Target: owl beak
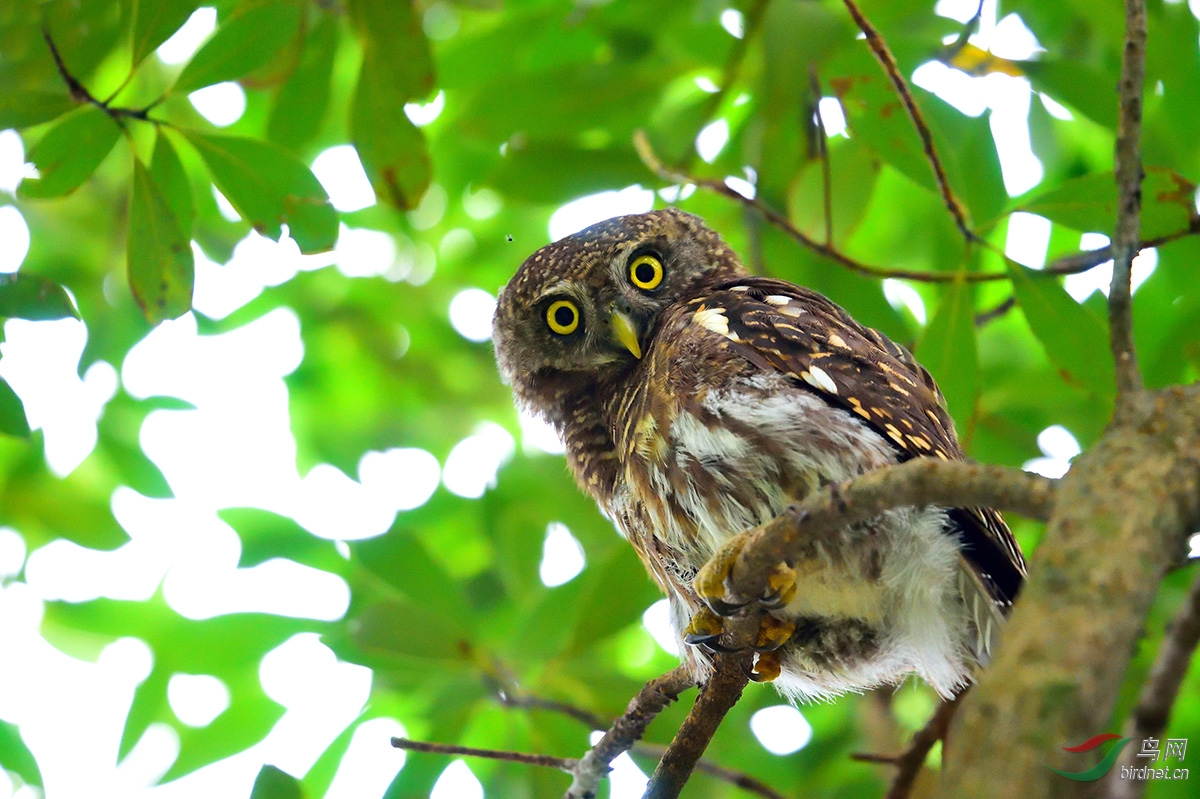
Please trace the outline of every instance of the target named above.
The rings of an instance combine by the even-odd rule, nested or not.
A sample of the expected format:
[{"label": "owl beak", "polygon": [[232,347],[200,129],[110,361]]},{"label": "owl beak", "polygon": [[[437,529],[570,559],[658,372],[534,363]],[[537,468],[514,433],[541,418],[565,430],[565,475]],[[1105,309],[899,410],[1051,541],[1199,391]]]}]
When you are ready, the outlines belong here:
[{"label": "owl beak", "polygon": [[611,316],[610,325],[613,334],[616,340],[633,354],[637,359],[641,359],[642,353],[638,338],[637,330],[633,322],[628,315],[620,311],[613,311]]}]

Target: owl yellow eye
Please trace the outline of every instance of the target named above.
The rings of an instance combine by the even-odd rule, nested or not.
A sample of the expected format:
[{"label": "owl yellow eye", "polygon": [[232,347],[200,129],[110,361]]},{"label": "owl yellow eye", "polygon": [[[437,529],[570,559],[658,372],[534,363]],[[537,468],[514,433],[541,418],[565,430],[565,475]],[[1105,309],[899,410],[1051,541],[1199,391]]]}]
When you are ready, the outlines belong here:
[{"label": "owl yellow eye", "polygon": [[643,254],[632,261],[630,265],[630,280],[638,288],[644,290],[653,290],[659,286],[663,280],[664,270],[661,261],[653,255]]},{"label": "owl yellow eye", "polygon": [[546,310],[546,320],[549,327],[553,332],[559,335],[569,335],[578,329],[580,321],[580,314],[575,304],[567,300],[560,300],[553,302]]}]

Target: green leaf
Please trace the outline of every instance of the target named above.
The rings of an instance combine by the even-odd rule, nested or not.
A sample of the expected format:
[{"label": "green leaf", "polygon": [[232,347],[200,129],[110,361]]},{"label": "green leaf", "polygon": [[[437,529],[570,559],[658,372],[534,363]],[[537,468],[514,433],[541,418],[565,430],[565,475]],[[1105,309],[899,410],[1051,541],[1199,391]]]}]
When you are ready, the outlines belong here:
[{"label": "green leaf", "polygon": [[30,151],[26,159],[37,167],[39,178],[25,178],[18,190],[19,197],[42,198],[60,196],[74,190],[90,177],[112,149],[120,134],[120,126],[101,109],[89,106],[67,116],[47,132]]},{"label": "green leaf", "polygon": [[300,63],[280,89],[268,121],[267,136],[270,140],[294,150],[311,140],[319,130],[329,103],[331,88],[331,79],[338,42],[338,18],[326,13],[308,33]]},{"label": "green leaf", "polygon": [[249,799],[304,799],[305,795],[300,782],[296,778],[272,765],[264,765],[257,776]]},{"label": "green leaf", "polygon": [[338,218],[324,189],[306,166],[277,145],[248,138],[200,134],[194,131],[183,131],[210,169],[214,182],[235,208],[256,230],[274,239],[280,238],[283,223],[288,225],[290,234],[305,254],[332,249],[338,233]]},{"label": "green leaf", "polygon": [[66,93],[54,92],[11,90],[0,91],[0,130],[10,128],[24,128],[50,121],[75,108],[77,104]]},{"label": "green leaf", "polygon": [[16,725],[0,719],[0,766],[17,773],[26,784],[38,786],[43,784],[40,770],[36,761],[25,744]]},{"label": "green leaf", "polygon": [[314,568],[336,573],[347,571],[347,561],[337,551],[333,542],[310,534],[302,528],[292,519],[264,510],[252,508],[230,508],[219,510],[218,516],[237,531],[242,544],[238,568],[246,568],[258,565],[270,559],[283,557]]},{"label": "green leaf", "polygon": [[184,237],[189,239],[193,226],[195,214],[194,201],[191,184],[175,148],[171,143],[165,131],[160,129],[155,145],[150,166],[150,173],[165,197],[179,225],[180,230]]},{"label": "green leaf", "polygon": [[179,223],[161,190],[148,170],[135,157],[130,210],[128,249],[128,278],[134,297],[146,318],[153,324],[182,315],[191,308],[194,273],[194,257],[188,240],[181,231]]},{"label": "green leaf", "polygon": [[1101,125],[1115,131],[1117,125],[1118,107],[1113,87],[1117,85],[1118,76],[1115,69],[1103,71],[1078,59],[1047,58],[1036,61],[1023,61],[1020,67],[1029,77],[1035,89],[1044,92],[1057,101],[1073,108]]},{"label": "green leaf", "polygon": [[1070,296],[1056,278],[1046,276],[1012,263],[1009,268],[1015,295],[1032,331],[1044,348],[1048,357],[1066,381],[1086,388],[1099,398],[1111,403],[1115,391],[1113,363],[1108,344],[1109,336],[1106,322],[1077,302]]},{"label": "green leaf", "polygon": [[351,131],[355,146],[377,196],[400,209],[415,208],[432,180],[432,169],[423,134],[404,114],[405,94],[385,82],[387,71],[368,50],[359,78],[351,114]]},{"label": "green leaf", "polygon": [[[1056,223],[1083,232],[1093,231],[1111,233],[1117,214],[1117,189],[1113,171],[1087,174],[1067,181],[1027,202],[1020,210],[1041,215]],[[1142,189],[1142,202],[1140,236],[1144,240],[1177,234],[1187,230],[1200,219],[1195,209],[1196,185],[1172,170],[1159,167],[1146,167]]]},{"label": "green leaf", "polygon": [[179,29],[199,5],[199,0],[137,0],[134,13],[132,44],[132,68],[136,68],[149,53],[153,51]]},{"label": "green leaf", "polygon": [[0,432],[17,437],[28,438],[31,432],[25,414],[21,400],[4,379],[0,376]]},{"label": "green leaf", "polygon": [[947,408],[958,424],[960,435],[965,438],[969,433],[975,413],[977,395],[979,388],[979,366],[974,317],[974,286],[963,280],[956,280],[943,293],[937,311],[927,327],[915,353],[919,360],[935,378],[946,400]]},{"label": "green leaf", "polygon": [[184,68],[171,91],[181,93],[190,92],[202,87],[239,78],[265,64],[289,41],[296,35],[301,17],[300,5],[289,2],[271,2],[254,6],[224,22],[210,40],[205,43]]},{"label": "green leaf", "polygon": [[381,81],[373,86],[406,100],[424,98],[434,85],[433,64],[428,41],[421,30],[421,22],[411,0],[350,0],[350,14],[363,44],[365,61],[373,64],[371,72]]},{"label": "green leaf", "polygon": [[0,317],[18,318],[35,321],[68,318],[79,318],[79,314],[65,290],[55,282],[38,276],[18,273],[0,274]]},{"label": "green leaf", "polygon": [[434,84],[433,65],[428,43],[410,0],[353,0],[349,11],[363,43],[364,53],[351,113],[352,138],[378,197],[401,209],[415,208],[433,177],[424,137],[404,113],[404,102],[426,96]]}]

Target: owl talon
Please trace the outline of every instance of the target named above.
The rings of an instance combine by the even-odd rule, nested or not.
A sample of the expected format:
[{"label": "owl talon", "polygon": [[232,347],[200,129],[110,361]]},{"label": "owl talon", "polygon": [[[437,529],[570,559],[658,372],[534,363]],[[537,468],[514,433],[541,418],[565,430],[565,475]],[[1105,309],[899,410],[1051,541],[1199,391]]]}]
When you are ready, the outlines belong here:
[{"label": "owl talon", "polygon": [[796,622],[779,619],[769,614],[764,614],[761,619],[759,629],[753,649],[761,654],[775,651],[785,644],[790,639],[796,628]]},{"label": "owl talon", "polygon": [[701,607],[693,616],[690,622],[683,632],[683,640],[690,645],[709,644],[722,635],[724,631],[722,621],[717,615],[706,607]]},{"label": "owl talon", "polygon": [[797,592],[796,570],[781,562],[767,579],[767,586],[760,601],[760,605],[767,610],[778,610],[787,606],[794,598]]},{"label": "owl talon", "polygon": [[780,676],[782,671],[781,655],[777,652],[766,652],[757,654],[754,664],[745,675],[751,682],[772,682]]},{"label": "owl talon", "polygon": [[729,540],[701,569],[693,581],[693,587],[700,599],[718,616],[731,616],[750,602],[738,601],[727,594],[726,581],[740,554],[746,539],[746,532]]}]

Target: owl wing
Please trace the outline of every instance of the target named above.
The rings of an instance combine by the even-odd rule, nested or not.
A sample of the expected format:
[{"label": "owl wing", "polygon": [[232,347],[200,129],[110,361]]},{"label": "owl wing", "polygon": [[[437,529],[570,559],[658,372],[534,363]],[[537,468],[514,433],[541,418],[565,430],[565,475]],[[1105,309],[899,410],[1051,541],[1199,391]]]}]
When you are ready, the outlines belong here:
[{"label": "owl wing", "polygon": [[[849,410],[893,445],[901,462],[916,457],[938,457],[946,461],[963,459],[943,397],[931,375],[905,349],[877,331],[860,325],[844,310],[820,294],[780,280],[749,277],[720,284],[703,297],[690,301],[701,323],[727,335],[733,349],[763,370],[782,372],[830,404]],[[1025,561],[1010,530],[998,512],[985,508],[956,508],[948,511],[962,538],[963,555],[975,579],[998,606],[1007,607],[1015,597],[1026,574]]]}]

